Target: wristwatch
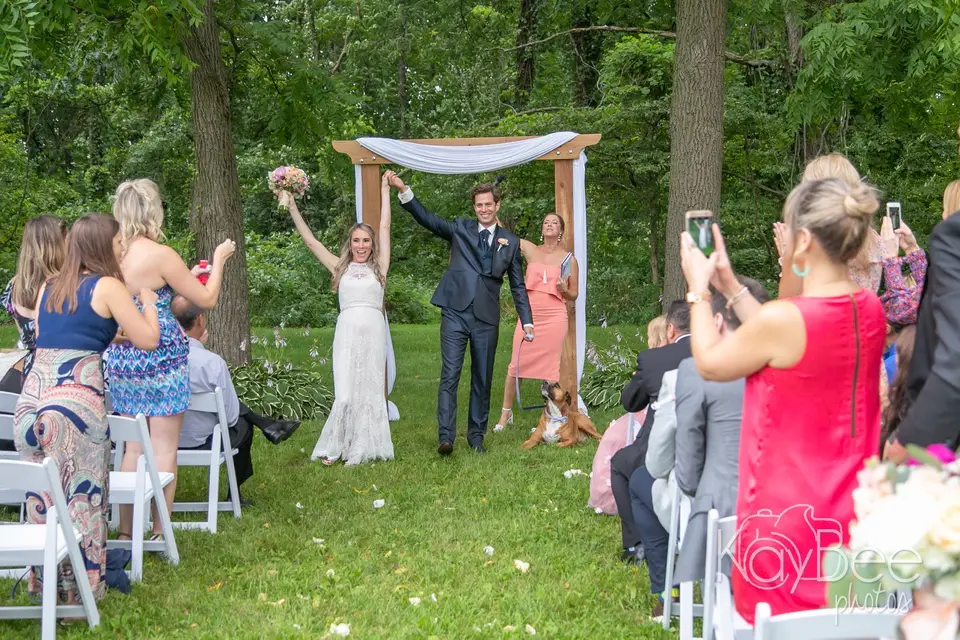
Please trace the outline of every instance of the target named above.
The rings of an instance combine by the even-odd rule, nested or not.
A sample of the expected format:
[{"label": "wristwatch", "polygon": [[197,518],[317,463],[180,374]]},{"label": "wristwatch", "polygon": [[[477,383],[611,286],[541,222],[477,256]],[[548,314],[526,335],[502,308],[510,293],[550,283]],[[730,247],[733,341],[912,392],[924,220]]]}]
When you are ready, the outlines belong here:
[{"label": "wristwatch", "polygon": [[702,302],[708,302],[712,300],[712,294],[708,292],[688,292],[686,296],[686,302],[690,304],[694,304]]}]

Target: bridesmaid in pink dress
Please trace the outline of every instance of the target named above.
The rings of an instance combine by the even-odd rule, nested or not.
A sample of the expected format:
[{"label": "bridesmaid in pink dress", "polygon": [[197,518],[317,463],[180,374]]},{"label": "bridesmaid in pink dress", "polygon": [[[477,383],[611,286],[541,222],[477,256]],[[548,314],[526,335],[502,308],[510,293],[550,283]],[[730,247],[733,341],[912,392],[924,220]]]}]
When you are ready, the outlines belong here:
[{"label": "bridesmaid in pink dress", "polygon": [[513,338],[512,355],[505,382],[503,409],[495,431],[513,422],[512,406],[515,400],[515,381],[517,376],[519,351],[519,374],[522,379],[535,379],[553,382],[559,381],[560,362],[563,343],[568,331],[568,311],[578,295],[578,267],[576,259],[570,256],[570,276],[561,279],[561,265],[569,253],[563,241],[564,221],[558,214],[552,212],[543,217],[540,245],[521,239],[520,247],[527,264],[525,282],[536,329],[536,340],[528,342],[523,341],[524,333],[518,321]]}]

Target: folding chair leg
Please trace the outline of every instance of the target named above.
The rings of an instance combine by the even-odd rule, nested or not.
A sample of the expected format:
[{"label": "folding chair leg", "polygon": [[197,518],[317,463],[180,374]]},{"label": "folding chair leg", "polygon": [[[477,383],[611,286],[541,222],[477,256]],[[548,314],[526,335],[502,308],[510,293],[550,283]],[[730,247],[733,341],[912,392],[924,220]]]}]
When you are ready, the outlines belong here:
[{"label": "folding chair leg", "polygon": [[57,522],[57,515],[53,509],[48,513],[47,524],[47,540],[44,558],[42,597],[42,640],[54,640],[56,633],[56,610],[58,603],[58,568],[56,556]]},{"label": "folding chair leg", "polygon": [[176,566],[179,564],[179,556],[177,548],[172,524],[171,515],[168,511],[162,492],[160,496],[155,496],[154,500],[157,505],[157,513],[160,520],[165,542],[167,559],[170,564]]},{"label": "folding chair leg", "polygon": [[217,530],[219,508],[219,463],[215,466],[211,465],[209,468],[208,493],[207,528],[211,534],[215,534]]},{"label": "folding chair leg", "polygon": [[230,492],[233,514],[236,520],[241,518],[241,508],[239,495],[239,488],[237,484],[231,451],[225,452],[225,465],[227,472],[227,479]]},{"label": "folding chair leg", "polygon": [[133,508],[132,528],[131,532],[132,544],[131,577],[131,582],[139,582],[142,580],[144,545],[144,518],[143,511],[144,507],[143,503],[134,503]]},{"label": "folding chair leg", "polygon": [[675,497],[671,509],[666,571],[666,588],[664,596],[664,612],[662,625],[664,629],[669,629],[672,616],[672,608],[673,602],[672,593],[674,578],[674,571],[679,530],[680,507],[679,500]]},{"label": "folding chair leg", "polygon": [[680,621],[679,636],[680,640],[693,640],[693,623],[694,619],[693,604],[693,582],[684,582],[680,584]]}]

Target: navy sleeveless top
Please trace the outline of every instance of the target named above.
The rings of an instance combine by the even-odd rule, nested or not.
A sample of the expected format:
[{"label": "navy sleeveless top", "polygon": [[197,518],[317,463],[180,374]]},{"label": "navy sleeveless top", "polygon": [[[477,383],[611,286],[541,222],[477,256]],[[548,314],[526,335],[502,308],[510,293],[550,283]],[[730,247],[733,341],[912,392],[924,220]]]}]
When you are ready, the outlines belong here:
[{"label": "navy sleeveless top", "polygon": [[86,275],[81,277],[77,292],[78,301],[76,310],[72,313],[66,313],[68,305],[65,301],[60,313],[52,312],[45,309],[50,286],[45,290],[38,309],[38,323],[40,334],[35,342],[38,349],[65,349],[98,352],[103,352],[115,337],[118,329],[118,323],[112,318],[103,318],[94,311],[91,304],[94,289],[101,276],[97,275]]}]

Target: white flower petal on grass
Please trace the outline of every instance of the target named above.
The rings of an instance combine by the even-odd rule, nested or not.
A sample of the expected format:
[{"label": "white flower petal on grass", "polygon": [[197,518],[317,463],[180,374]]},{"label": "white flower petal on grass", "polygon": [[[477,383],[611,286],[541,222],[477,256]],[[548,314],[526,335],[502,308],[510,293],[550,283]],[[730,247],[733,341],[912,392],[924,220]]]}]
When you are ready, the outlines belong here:
[{"label": "white flower petal on grass", "polygon": [[514,559],[514,565],[521,573],[525,573],[529,570],[530,564],[518,559]]},{"label": "white flower petal on grass", "polygon": [[341,623],[339,624],[331,624],[329,633],[341,637],[345,637],[349,636],[350,632],[350,625],[346,623]]},{"label": "white flower petal on grass", "polygon": [[536,630],[532,625],[528,624],[525,627],[525,629],[526,633],[532,636],[536,636]]},{"label": "white flower petal on grass", "polygon": [[297,502],[295,506],[295,508],[299,510],[303,509],[303,505],[299,502]]},{"label": "white flower petal on grass", "polygon": [[332,569],[328,569],[326,573],[326,577],[331,579],[335,577],[335,570],[331,568]]},{"label": "white flower petal on grass", "polygon": [[418,597],[410,597],[409,600],[410,604],[414,606],[419,606],[421,603],[421,599]]},{"label": "white flower petal on grass", "polygon": [[564,476],[569,479],[575,477],[584,475],[583,471],[579,469],[571,469],[564,472],[563,473]]},{"label": "white flower petal on grass", "polygon": [[325,543],[325,539],[313,537],[312,539],[313,543],[320,545],[324,545]]},{"label": "white flower petal on grass", "polygon": [[381,499],[378,499],[373,502],[373,508],[375,509],[379,509],[385,506],[385,500]]},{"label": "white flower petal on grass", "polygon": [[483,550],[486,555],[492,557],[495,551],[494,547],[487,545],[489,546],[485,546]]},{"label": "white flower petal on grass", "polygon": [[373,483],[372,488],[374,491],[378,491],[378,488],[376,484],[374,484]]},{"label": "white flower petal on grass", "polygon": [[432,602],[436,603],[438,600],[436,594],[432,593],[431,594],[430,599],[431,597]]},{"label": "white flower petal on grass", "polygon": [[301,630],[301,625],[297,624],[293,624],[293,628],[297,630]]},{"label": "white flower petal on grass", "polygon": [[500,424],[496,424],[493,429],[494,432],[499,432],[503,430],[504,429],[504,425]]},{"label": "white flower petal on grass", "polygon": [[503,628],[504,633],[505,632],[510,633],[516,630],[516,627],[512,625],[508,625]]}]

